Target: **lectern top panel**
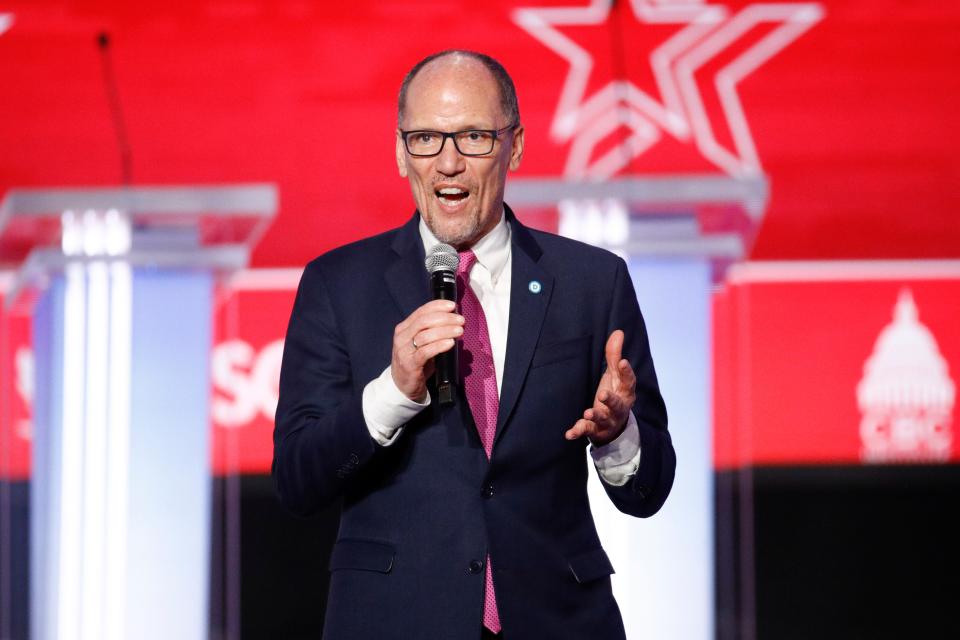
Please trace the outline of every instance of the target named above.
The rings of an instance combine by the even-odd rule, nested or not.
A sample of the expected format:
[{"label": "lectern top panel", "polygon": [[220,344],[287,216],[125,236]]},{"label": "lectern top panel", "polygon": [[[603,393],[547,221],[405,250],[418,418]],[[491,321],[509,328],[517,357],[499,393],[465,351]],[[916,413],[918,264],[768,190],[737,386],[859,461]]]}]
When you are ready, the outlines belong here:
[{"label": "lectern top panel", "polygon": [[252,248],[266,230],[276,212],[278,199],[276,187],[270,184],[223,186],[169,186],[113,188],[14,189],[9,190],[0,204],[0,264],[20,265],[34,249],[59,247],[64,213],[70,211],[80,214],[89,210],[100,211],[117,210],[129,218],[135,238],[177,238],[180,243],[185,235],[193,238],[198,249],[213,248],[226,245]]}]

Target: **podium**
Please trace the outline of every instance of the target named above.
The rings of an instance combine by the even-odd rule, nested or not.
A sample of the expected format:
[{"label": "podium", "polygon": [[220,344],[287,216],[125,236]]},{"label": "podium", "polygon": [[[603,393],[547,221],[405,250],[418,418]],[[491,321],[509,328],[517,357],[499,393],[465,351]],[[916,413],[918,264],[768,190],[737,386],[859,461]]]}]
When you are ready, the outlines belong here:
[{"label": "podium", "polygon": [[711,299],[714,284],[722,279],[727,268],[745,257],[763,219],[769,195],[769,180],[763,175],[739,178],[716,175],[681,174],[622,177],[604,181],[580,181],[551,178],[513,178],[507,183],[505,199],[524,222],[619,253],[627,262],[645,320],[660,387],[667,406],[672,438],[678,457],[675,485],[662,511],[646,522],[623,515],[612,506],[595,474],[590,475],[588,489],[591,507],[602,542],[617,572],[611,579],[628,637],[675,638],[708,640],[714,638],[714,556],[712,439],[710,407]]},{"label": "podium", "polygon": [[252,248],[268,227],[277,209],[277,189],[271,185],[239,186],[98,188],[9,191],[0,206],[0,262],[18,267],[4,304],[32,307],[35,361],[30,558],[30,629],[34,640],[202,639],[208,636],[211,495],[209,437],[209,363],[215,278],[247,266]]}]

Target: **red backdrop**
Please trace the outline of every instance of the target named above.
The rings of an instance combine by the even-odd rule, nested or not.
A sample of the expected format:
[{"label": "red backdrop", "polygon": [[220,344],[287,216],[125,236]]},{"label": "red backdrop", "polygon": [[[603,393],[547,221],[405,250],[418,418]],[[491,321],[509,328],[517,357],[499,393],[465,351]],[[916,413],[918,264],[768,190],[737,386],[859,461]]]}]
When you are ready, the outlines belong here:
[{"label": "red backdrop", "polygon": [[[103,29],[112,35],[112,55],[132,153],[132,177],[136,184],[182,184],[266,181],[278,183],[282,200],[279,218],[254,255],[255,266],[301,266],[319,252],[399,223],[413,210],[406,184],[396,174],[393,157],[394,100],[403,72],[423,55],[449,46],[479,49],[500,57],[516,79],[528,134],[526,156],[519,176],[559,176],[571,145],[552,141],[549,129],[570,64],[513,21],[517,7],[585,7],[588,1],[413,2],[393,0],[334,2],[219,0],[151,5],[113,0],[77,1],[0,0],[0,12],[14,16],[0,43],[0,191],[13,186],[110,185],[121,181],[121,169],[95,35]],[[960,4],[930,0],[832,0],[817,4],[825,17],[739,82],[738,93],[771,191],[766,220],[751,254],[753,258],[954,257],[960,250],[960,170],[956,150],[960,144],[960,76],[954,67],[960,56]],[[600,25],[557,27],[586,50],[594,63],[585,98],[613,78],[627,79],[660,100],[649,66],[649,52],[679,31],[681,25],[644,25],[621,3]],[[665,136],[620,174],[719,172],[690,144]],[[777,25],[760,21],[695,75],[706,109],[721,142],[729,140],[713,83],[715,72]],[[759,3],[738,1],[709,4],[732,14]]]}]

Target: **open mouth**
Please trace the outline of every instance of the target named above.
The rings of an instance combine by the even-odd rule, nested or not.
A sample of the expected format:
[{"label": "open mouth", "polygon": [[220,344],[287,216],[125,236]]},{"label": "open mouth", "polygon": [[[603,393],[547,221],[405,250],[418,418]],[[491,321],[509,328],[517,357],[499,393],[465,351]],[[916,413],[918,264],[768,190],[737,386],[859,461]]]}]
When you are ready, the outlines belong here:
[{"label": "open mouth", "polygon": [[447,206],[455,206],[459,204],[469,197],[469,192],[463,189],[455,187],[447,187],[436,190],[435,193],[441,203]]}]

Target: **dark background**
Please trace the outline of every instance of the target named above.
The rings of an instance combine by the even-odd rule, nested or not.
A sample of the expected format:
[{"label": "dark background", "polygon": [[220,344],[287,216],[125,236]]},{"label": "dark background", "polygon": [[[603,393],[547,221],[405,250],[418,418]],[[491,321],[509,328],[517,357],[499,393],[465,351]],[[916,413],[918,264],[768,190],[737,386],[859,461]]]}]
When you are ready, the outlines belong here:
[{"label": "dark background", "polygon": [[717,521],[717,637],[721,639],[750,638],[751,625],[755,625],[757,639],[817,639],[960,638],[960,620],[955,606],[960,587],[960,521],[956,516],[956,505],[960,504],[960,468],[952,466],[823,467],[789,468],[771,467],[716,473]]},{"label": "dark background", "polygon": [[[717,639],[726,640],[755,637],[763,640],[960,638],[960,621],[956,608],[960,585],[960,524],[956,513],[960,500],[960,466],[825,467],[754,467],[715,474],[717,507],[716,568]],[[264,474],[214,479],[214,523],[211,598],[211,637],[217,639],[238,628],[243,640],[320,638],[327,590],[327,562],[338,528],[338,503],[309,520],[285,513],[275,496],[272,479]],[[9,584],[26,586],[29,553],[26,523],[29,519],[28,483],[3,483],[1,495],[11,509],[0,512],[17,535],[11,540],[9,573],[1,578]],[[16,640],[28,637],[28,589],[12,589],[14,619],[0,621],[0,634]],[[230,610],[226,603],[229,579],[224,570],[224,558],[239,557],[232,571],[239,571],[240,610]],[[229,535],[228,501],[239,498],[238,537]]]}]

